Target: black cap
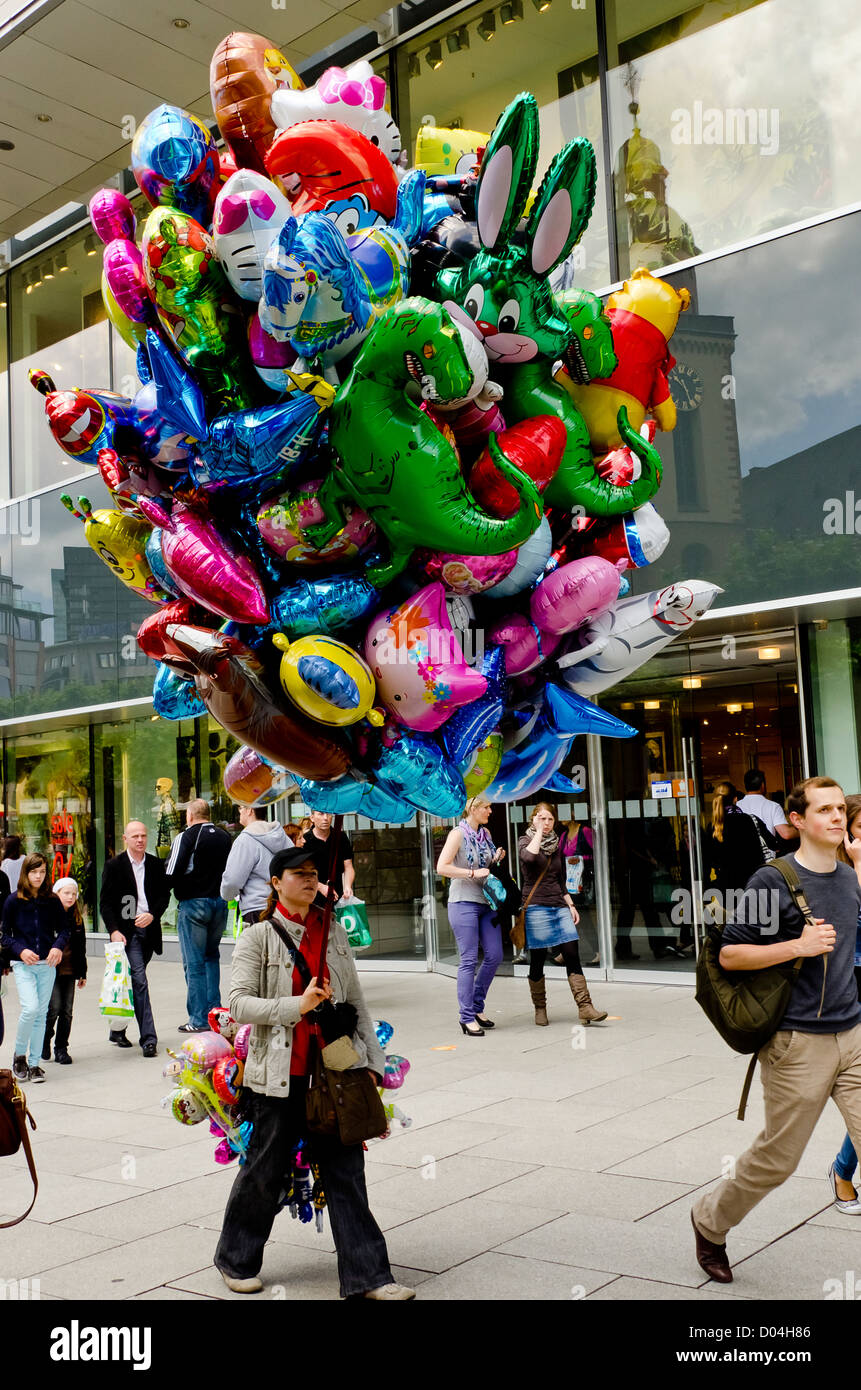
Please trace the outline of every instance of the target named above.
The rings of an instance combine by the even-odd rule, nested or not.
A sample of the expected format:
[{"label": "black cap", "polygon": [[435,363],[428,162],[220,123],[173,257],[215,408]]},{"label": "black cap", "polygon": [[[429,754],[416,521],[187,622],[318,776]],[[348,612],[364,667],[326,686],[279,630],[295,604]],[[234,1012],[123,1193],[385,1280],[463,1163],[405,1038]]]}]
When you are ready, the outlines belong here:
[{"label": "black cap", "polygon": [[299,847],[289,847],[277,852],[271,859],[269,870],[270,877],[281,877],[285,871],[295,869],[308,862],[313,862],[314,855],[306,849]]}]

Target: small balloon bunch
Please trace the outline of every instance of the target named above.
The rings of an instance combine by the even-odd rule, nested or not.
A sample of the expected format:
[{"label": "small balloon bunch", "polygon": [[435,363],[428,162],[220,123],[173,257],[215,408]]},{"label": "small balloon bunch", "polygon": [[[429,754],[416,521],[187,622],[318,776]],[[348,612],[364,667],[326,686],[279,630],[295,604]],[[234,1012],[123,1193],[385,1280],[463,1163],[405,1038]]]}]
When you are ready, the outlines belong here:
[{"label": "small balloon bunch", "polygon": [[[384,1139],[390,1137],[394,1126],[404,1129],[409,1128],[412,1121],[391,1098],[391,1093],[401,1088],[410,1069],[410,1063],[405,1057],[395,1054],[386,1054],[384,1075],[380,1092],[389,1126],[387,1133],[379,1138]],[[386,1021],[378,1020],[374,1022],[375,1032],[380,1045],[384,1050],[394,1034],[393,1026]]]},{"label": "small balloon bunch", "polygon": [[175,1089],[161,1101],[179,1122],[190,1125],[209,1120],[210,1133],[219,1140],[214,1153],[215,1162],[227,1165],[239,1157],[241,1163],[247,1151],[252,1127],[250,1122],[240,1120],[236,1112],[251,1029],[251,1024],[238,1025],[226,1009],[216,1008],[207,1015],[211,1031],[193,1035],[185,1040],[178,1054],[168,1049],[168,1054],[173,1060],[165,1065],[163,1074],[174,1079]]}]

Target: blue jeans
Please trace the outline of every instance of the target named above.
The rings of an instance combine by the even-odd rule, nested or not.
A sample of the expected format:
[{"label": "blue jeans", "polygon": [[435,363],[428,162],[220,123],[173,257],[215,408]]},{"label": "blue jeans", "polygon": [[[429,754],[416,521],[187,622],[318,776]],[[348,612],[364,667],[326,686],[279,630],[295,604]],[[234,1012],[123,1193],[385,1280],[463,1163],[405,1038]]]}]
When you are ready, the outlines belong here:
[{"label": "blue jeans", "polygon": [[180,902],[178,906],[177,926],[187,987],[187,1008],[189,1022],[196,1027],[206,1027],[208,1011],[220,1005],[220,942],[225,930],[227,921],[227,904],[222,898],[197,898]]},{"label": "blue jeans", "polygon": [[[460,1021],[465,1024],[473,1022],[476,1015],[483,1012],[486,996],[503,956],[501,928],[493,922],[494,911],[491,907],[468,901],[448,903],[449,922],[458,947],[460,962],[457,978],[457,991]],[[481,968],[477,970],[479,946],[484,954]]]},{"label": "blue jeans", "polygon": [[834,1163],[835,1172],[841,1178],[849,1182],[853,1179],[858,1160],[857,1155],[848,1132]]},{"label": "blue jeans", "polygon": [[12,968],[20,1004],[20,1010],[14,1046],[14,1056],[25,1056],[29,1066],[37,1066],[40,1062],[47,1013],[57,968],[42,961],[31,966],[19,961],[13,961]]}]

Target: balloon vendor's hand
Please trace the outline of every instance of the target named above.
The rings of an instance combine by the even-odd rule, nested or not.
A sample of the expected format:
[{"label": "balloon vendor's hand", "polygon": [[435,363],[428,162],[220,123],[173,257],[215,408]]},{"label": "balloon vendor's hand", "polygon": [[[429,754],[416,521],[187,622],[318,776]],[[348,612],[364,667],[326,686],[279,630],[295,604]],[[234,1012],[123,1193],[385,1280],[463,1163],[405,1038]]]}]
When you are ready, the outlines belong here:
[{"label": "balloon vendor's hand", "polygon": [[304,1015],[316,1008],[325,1000],[333,998],[333,993],[331,988],[327,983],[318,989],[316,976],[313,976],[301,997],[300,1004],[300,1013]]}]

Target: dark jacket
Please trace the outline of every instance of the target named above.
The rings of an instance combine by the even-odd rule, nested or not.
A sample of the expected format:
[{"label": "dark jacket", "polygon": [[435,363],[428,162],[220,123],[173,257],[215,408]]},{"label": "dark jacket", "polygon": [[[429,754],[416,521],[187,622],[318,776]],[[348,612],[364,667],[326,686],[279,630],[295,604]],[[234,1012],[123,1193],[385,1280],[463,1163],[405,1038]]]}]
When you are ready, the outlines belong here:
[{"label": "dark jacket", "polygon": [[8,898],[4,906],[0,923],[3,944],[13,959],[20,959],[22,951],[29,950],[36,953],[40,961],[44,961],[52,947],[63,951],[69,940],[69,929],[64,909],[58,898],[52,893],[45,896],[27,899],[15,895]]},{"label": "dark jacket", "polygon": [[[129,853],[125,851],[105,863],[100,889],[99,910],[107,932],[120,932],[127,940],[134,928],[137,899],[137,888]],[[145,930],[147,941],[155,954],[162,954],[161,918],[168,905],[170,896],[163,861],[148,852],[145,856],[144,889],[149,910],[154,919]]]},{"label": "dark jacket", "polygon": [[[562,839],[549,859],[541,850],[534,854],[527,848],[533,837],[530,833],[519,837],[518,850],[521,869],[521,888],[523,904],[526,904],[534,887],[535,889],[529,906],[564,906],[567,893],[567,874]],[[538,884],[539,877],[546,866],[546,871]]]},{"label": "dark jacket", "polygon": [[63,960],[56,970],[59,975],[71,975],[76,980],[87,979],[86,928],[82,919],[79,923],[76,917],[76,904],[64,910],[69,932],[69,941],[64,951]]},{"label": "dark jacket", "polygon": [[233,841],[227,831],[208,822],[203,822],[189,826],[174,839],[166,866],[167,886],[179,902],[199,898],[216,899],[220,897],[220,885]]}]

